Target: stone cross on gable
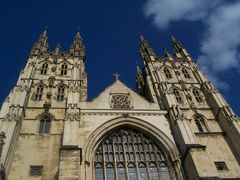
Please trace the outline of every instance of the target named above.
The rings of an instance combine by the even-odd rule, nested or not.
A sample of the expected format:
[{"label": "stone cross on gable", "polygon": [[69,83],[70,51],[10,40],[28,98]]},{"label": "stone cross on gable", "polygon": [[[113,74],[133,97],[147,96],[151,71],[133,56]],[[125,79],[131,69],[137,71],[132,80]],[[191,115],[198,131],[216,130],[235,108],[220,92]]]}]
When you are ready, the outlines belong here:
[{"label": "stone cross on gable", "polygon": [[118,80],[120,76],[120,74],[116,73],[112,75],[116,76],[115,77],[117,81]]}]

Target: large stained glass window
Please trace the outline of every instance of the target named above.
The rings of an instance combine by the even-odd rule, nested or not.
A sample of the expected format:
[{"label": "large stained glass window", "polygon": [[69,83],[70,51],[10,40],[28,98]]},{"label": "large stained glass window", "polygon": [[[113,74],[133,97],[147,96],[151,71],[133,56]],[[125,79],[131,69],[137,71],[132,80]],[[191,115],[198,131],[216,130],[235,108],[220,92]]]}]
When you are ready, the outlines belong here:
[{"label": "large stained glass window", "polygon": [[142,133],[132,129],[126,128],[122,128],[115,131],[107,136],[100,144],[95,152],[94,169],[95,180],[170,180],[170,178],[167,163],[164,155],[162,151],[157,144],[153,141],[147,136]]}]

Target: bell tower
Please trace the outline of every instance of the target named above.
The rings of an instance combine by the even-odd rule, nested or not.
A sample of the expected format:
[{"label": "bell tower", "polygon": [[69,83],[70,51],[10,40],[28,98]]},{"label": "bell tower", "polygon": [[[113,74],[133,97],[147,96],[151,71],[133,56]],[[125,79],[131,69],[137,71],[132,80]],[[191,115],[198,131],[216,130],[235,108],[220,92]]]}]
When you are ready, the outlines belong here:
[{"label": "bell tower", "polygon": [[182,157],[182,161],[185,171],[186,179],[207,179],[216,178],[218,179],[227,177],[233,179],[239,177],[239,173],[235,170],[239,167],[240,159],[240,123],[239,119],[234,113],[229,105],[218,91],[207,78],[187,51],[179,41],[173,36],[171,36],[175,58],[170,54],[167,49],[164,49],[164,57],[157,56],[142,35],[140,37],[140,53],[144,66],[142,70],[137,66],[137,88],[140,94],[154,102],[158,102],[160,109],[168,111],[167,115],[174,138]]},{"label": "bell tower", "polygon": [[[68,51],[64,52],[59,42],[53,51],[49,51],[47,31],[46,29],[39,37],[37,41],[33,46],[28,58],[26,65],[20,74],[17,83],[8,96],[3,104],[0,115],[0,131],[5,133],[4,145],[3,146],[1,160],[4,176],[10,179],[25,179],[25,176],[19,177],[15,177],[13,172],[15,168],[19,168],[17,157],[20,156],[23,160],[22,168],[33,168],[33,174],[36,167],[41,172],[41,167],[38,162],[34,160],[30,164],[26,162],[28,154],[22,149],[31,149],[28,153],[34,153],[35,159],[39,159],[41,162],[40,164],[46,164],[46,169],[53,168],[49,173],[45,175],[46,179],[51,179],[58,171],[53,169],[58,167],[59,151],[61,145],[65,145],[74,144],[72,139],[67,139],[66,134],[76,130],[72,128],[70,131],[70,126],[78,127],[78,121],[74,121],[69,122],[69,114],[76,115],[80,112],[78,104],[83,103],[87,101],[87,74],[85,70],[85,49],[83,41],[79,31],[76,34],[73,42]],[[55,148],[48,150],[50,141]],[[48,149],[46,152],[39,152],[42,147]],[[42,142],[40,148],[38,141]],[[62,132],[64,135],[62,144]],[[50,165],[47,161],[51,161]]]}]

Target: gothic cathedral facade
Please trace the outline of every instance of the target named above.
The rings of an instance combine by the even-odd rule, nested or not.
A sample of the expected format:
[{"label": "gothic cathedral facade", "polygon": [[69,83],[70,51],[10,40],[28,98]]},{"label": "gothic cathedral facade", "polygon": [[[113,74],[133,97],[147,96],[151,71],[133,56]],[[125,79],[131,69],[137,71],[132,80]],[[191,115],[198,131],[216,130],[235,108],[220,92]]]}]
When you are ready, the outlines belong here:
[{"label": "gothic cathedral facade", "polygon": [[85,48],[82,38],[78,31],[68,52],[63,52],[59,43],[53,52],[48,50],[47,34],[46,29],[34,45],[28,58],[26,66],[21,72],[17,83],[4,102],[0,114],[0,141],[1,179],[14,180],[128,180],[197,180],[240,179],[240,121],[222,96],[206,77],[181,43],[172,37],[173,48],[175,56],[173,56],[165,49],[163,58],[157,56],[141,34],[140,39],[140,55],[143,62],[143,68],[138,67],[136,76],[137,92],[128,87],[116,77],[116,81],[90,102],[87,98],[87,75],[85,67]]}]

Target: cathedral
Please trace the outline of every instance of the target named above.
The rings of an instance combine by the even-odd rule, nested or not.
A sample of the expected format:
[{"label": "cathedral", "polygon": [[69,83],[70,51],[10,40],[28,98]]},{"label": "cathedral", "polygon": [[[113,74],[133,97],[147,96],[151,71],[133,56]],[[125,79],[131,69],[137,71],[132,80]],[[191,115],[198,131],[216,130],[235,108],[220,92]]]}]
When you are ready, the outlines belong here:
[{"label": "cathedral", "polygon": [[136,91],[131,89],[119,79],[119,75],[115,74],[116,80],[95,98],[91,100],[87,100],[87,77],[85,53],[85,47],[81,36],[78,31],[67,53],[61,50],[60,44],[57,45],[54,51],[49,51],[47,33],[46,29],[40,36],[32,48],[24,68],[20,73],[17,83],[3,103],[0,113],[0,179],[5,180],[205,180],[240,179],[240,121],[224,98],[208,79],[185,48],[175,37],[171,37],[174,55],[171,55],[165,48],[163,57],[157,56],[144,37],[140,34],[140,57],[143,63],[142,67],[136,66]]}]

